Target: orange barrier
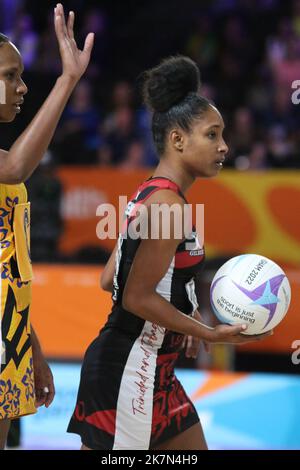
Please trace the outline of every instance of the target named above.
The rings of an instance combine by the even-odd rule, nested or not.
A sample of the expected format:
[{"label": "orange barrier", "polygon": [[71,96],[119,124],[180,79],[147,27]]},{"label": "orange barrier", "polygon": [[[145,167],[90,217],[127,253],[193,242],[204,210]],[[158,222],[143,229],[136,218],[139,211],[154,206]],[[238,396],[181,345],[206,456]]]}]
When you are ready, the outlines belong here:
[{"label": "orange barrier", "polygon": [[[103,291],[99,285],[99,279],[102,268],[89,266],[67,265],[36,265],[34,268],[35,278],[33,286],[32,322],[41,340],[46,355],[50,357],[80,359],[89,343],[97,336],[99,329],[103,326],[110,311],[111,305],[110,294]],[[300,340],[300,271],[287,271],[292,287],[292,304],[286,317],[280,325],[276,328],[274,336],[263,341],[243,346],[246,350],[291,353],[291,345],[294,340]]]},{"label": "orange barrier", "polygon": [[[224,171],[218,178],[206,180],[197,180],[186,196],[191,204],[205,203],[205,239],[206,251],[209,256],[218,256],[239,253],[259,253],[285,265],[296,268],[300,267],[300,226],[299,222],[300,206],[300,174],[296,171],[278,171],[253,173],[249,172]],[[97,206],[104,202],[113,204],[118,209],[118,195],[131,196],[141,182],[152,174],[149,170],[129,172],[112,169],[103,169],[87,167],[61,168],[58,174],[62,181],[64,192],[62,207],[65,229],[60,244],[61,251],[70,254],[85,245],[100,246],[112,250],[115,240],[98,240],[96,234],[96,226],[101,219],[95,215]]]},{"label": "orange barrier", "polygon": [[98,267],[70,265],[38,265],[34,267],[33,299],[31,313],[32,323],[40,338],[45,354],[49,357],[81,358],[86,348],[93,338],[97,336],[99,330],[105,322],[111,307],[111,295],[100,288],[100,276],[102,268]]}]

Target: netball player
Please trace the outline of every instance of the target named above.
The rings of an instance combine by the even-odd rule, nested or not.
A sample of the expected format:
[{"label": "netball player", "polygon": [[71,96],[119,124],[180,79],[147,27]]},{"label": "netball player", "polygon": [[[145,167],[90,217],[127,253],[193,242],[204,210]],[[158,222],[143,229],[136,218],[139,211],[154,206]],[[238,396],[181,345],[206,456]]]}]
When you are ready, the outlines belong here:
[{"label": "netball player", "polygon": [[[196,233],[192,231],[186,239],[175,237],[175,218],[170,217],[170,237],[163,236],[161,224],[150,216],[154,205],[177,205],[182,212],[186,203],[185,194],[198,177],[216,177],[222,167],[228,149],[222,135],[224,127],[222,116],[215,106],[199,94],[200,80],[197,65],[188,58],[180,56],[168,58],[155,68],[147,72],[144,89],[145,101],[153,112],[152,131],[160,161],[152,176],[138,188],[126,210],[126,225],[123,232],[102,276],[102,288],[113,291],[113,308],[103,329],[87,350],[82,367],[77,403],[67,431],[81,435],[82,449],[160,449],[199,450],[207,448],[201,425],[196,410],[175,375],[174,369],[185,335],[192,336],[209,343],[225,343],[242,344],[248,341],[261,339],[242,335],[245,325],[221,325],[211,328],[203,324],[195,301],[194,280],[202,266],[204,254]],[[141,204],[147,207],[148,226],[158,223],[158,237],[136,238],[130,235],[130,227],[135,221]]]},{"label": "netball player", "polygon": [[[23,133],[16,141],[8,152],[0,149],[0,225],[1,245],[0,249],[1,275],[0,287],[1,323],[1,335],[0,340],[1,354],[0,401],[0,448],[4,447],[11,419],[36,412],[36,407],[44,404],[47,408],[54,398],[54,388],[52,374],[42,354],[37,337],[30,327],[29,311],[31,299],[31,289],[32,271],[29,250],[30,205],[27,201],[27,194],[23,182],[31,175],[46,151],[63,110],[73,89],[88,65],[93,44],[93,33],[87,36],[83,51],[78,50],[73,33],[74,13],[70,12],[66,26],[62,4],[58,4],[54,12],[55,29],[62,63],[62,73],[48,97],[35,117]],[[22,79],[23,63],[19,52],[6,36],[0,34],[0,81],[1,87],[0,122],[12,122],[20,110],[28,89]]]}]

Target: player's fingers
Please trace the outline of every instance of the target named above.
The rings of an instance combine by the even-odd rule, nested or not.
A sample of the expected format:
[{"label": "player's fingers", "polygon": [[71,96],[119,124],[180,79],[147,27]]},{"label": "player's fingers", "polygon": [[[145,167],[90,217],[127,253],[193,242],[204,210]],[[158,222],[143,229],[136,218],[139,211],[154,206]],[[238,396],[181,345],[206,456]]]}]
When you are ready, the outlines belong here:
[{"label": "player's fingers", "polygon": [[73,11],[70,11],[69,14],[67,24],[67,28],[68,34],[70,39],[74,39],[74,23],[75,15]]}]

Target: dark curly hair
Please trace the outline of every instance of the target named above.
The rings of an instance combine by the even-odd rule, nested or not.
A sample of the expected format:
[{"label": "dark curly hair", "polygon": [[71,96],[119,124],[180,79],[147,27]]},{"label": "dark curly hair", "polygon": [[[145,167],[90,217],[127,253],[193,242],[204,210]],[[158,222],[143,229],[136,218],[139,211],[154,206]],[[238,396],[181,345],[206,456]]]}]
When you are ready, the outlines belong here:
[{"label": "dark curly hair", "polygon": [[144,101],[148,107],[153,112],[152,123],[152,130],[154,142],[159,155],[162,155],[165,149],[165,140],[167,132],[174,126],[178,126],[188,132],[191,128],[194,119],[199,118],[209,107],[211,103],[205,98],[199,95],[200,87],[201,83],[200,78],[200,73],[196,63],[186,56],[171,56],[163,61],[157,66],[145,72],[144,77],[143,93]]}]

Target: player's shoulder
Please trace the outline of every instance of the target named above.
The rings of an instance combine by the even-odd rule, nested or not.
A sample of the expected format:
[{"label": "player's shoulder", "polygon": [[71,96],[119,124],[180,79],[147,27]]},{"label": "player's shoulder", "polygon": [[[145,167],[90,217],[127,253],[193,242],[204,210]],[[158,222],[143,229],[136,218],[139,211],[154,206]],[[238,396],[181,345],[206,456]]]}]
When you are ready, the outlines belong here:
[{"label": "player's shoulder", "polygon": [[168,189],[163,188],[157,191],[151,195],[147,201],[149,203],[146,205],[157,204],[166,204],[172,206],[173,204],[177,204],[182,207],[183,207],[185,202],[183,198],[180,194],[175,191]]}]

